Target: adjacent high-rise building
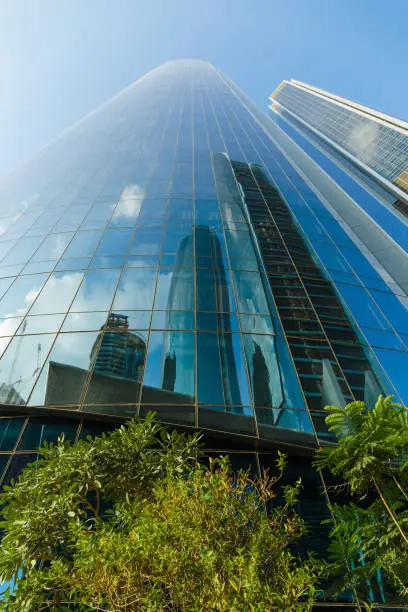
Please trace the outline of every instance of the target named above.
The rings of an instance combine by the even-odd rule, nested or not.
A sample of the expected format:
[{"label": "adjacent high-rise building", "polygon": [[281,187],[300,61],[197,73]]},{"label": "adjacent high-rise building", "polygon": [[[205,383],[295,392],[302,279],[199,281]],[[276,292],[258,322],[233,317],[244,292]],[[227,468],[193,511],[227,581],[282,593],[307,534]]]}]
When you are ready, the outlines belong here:
[{"label": "adjacent high-rise building", "polygon": [[[277,107],[267,118],[232,81],[205,61],[181,60],[167,63],[152,71],[84,119],[0,183],[0,390],[0,475],[4,484],[35,456],[35,449],[44,440],[53,440],[63,431],[68,439],[101,431],[128,417],[154,411],[165,422],[181,428],[203,431],[208,453],[230,452],[234,467],[251,467],[254,473],[272,464],[280,447],[290,454],[289,480],[302,475],[305,485],[299,510],[313,527],[308,546],[323,549],[326,526],[319,523],[327,514],[327,484],[309,467],[313,449],[332,440],[324,421],[324,406],[359,399],[371,404],[379,394],[393,394],[398,402],[408,400],[408,315],[407,310],[408,270],[406,250],[407,220],[393,202],[405,200],[403,160],[393,176],[378,135],[375,167],[371,168],[367,155],[358,157],[358,133],[343,135],[336,144],[334,134],[321,135],[334,119],[322,126],[281,99],[291,83],[276,93]],[[293,85],[305,95],[322,99],[323,94]],[[342,153],[350,139],[348,156]]]},{"label": "adjacent high-rise building", "polygon": [[402,213],[408,216],[408,123],[304,83],[292,79],[281,83],[271,96],[272,108],[276,109],[276,103],[284,116],[293,121],[324,146],[332,147],[334,155],[343,159],[343,163],[352,162],[355,166],[355,173],[361,177],[366,173],[368,183],[378,183],[391,191]]}]

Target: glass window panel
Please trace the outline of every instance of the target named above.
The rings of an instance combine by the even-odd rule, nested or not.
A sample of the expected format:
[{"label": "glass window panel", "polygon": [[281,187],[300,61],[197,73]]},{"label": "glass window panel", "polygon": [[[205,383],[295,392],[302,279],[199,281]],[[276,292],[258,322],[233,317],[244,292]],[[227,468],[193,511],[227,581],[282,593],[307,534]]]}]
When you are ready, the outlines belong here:
[{"label": "glass window panel", "polygon": [[196,272],[196,278],[197,310],[217,311],[217,296],[218,286],[217,286],[215,270],[211,269],[198,269]]},{"label": "glass window panel", "polygon": [[219,321],[219,315],[214,312],[196,312],[197,322],[197,329],[203,331],[218,331]]},{"label": "glass window panel", "polygon": [[391,383],[397,391],[395,395],[396,401],[399,401],[398,396],[404,405],[408,405],[408,379],[407,375],[408,367],[408,353],[399,351],[376,348],[374,352],[389,378]]},{"label": "glass window panel", "polygon": [[182,404],[194,403],[194,374],[195,370],[194,357],[194,334],[187,332],[165,331],[167,332],[151,332],[150,336],[142,399],[143,403]]},{"label": "glass window panel", "polygon": [[45,260],[50,259],[54,260],[60,258],[72,237],[74,235],[71,233],[66,233],[62,234],[52,234],[46,237],[46,238],[35,253],[33,257],[33,261]]},{"label": "glass window panel", "polygon": [[370,295],[365,289],[355,286],[338,283],[337,287],[342,297],[358,323],[370,327],[390,331],[391,327]]},{"label": "glass window panel", "polygon": [[43,240],[42,236],[35,236],[37,237],[24,238],[20,239],[16,244],[2,260],[1,262],[1,266],[10,266],[21,263],[25,262],[30,259],[32,255],[38,247]]},{"label": "glass window panel", "polygon": [[270,334],[274,334],[275,332],[272,320],[270,317],[266,316],[244,315],[239,316],[242,332],[247,333]]},{"label": "glass window panel", "polygon": [[108,312],[70,313],[67,316],[62,327],[62,332],[74,331],[78,331],[99,330],[106,323]]},{"label": "glass window panel", "polygon": [[[85,384],[88,378],[90,370],[96,359],[100,338],[99,332],[80,332],[78,333],[66,333],[58,335],[51,352],[30,398],[30,405],[55,405],[78,404],[81,399]],[[26,336],[23,340],[33,338],[30,336]],[[48,338],[48,334],[39,338]]]},{"label": "glass window panel", "polygon": [[42,314],[64,312],[68,310],[70,304],[74,297],[83,277],[82,272],[56,272],[50,276],[48,280],[32,308],[29,314]]},{"label": "glass window panel", "polygon": [[182,254],[184,255],[162,255],[160,262],[161,267],[190,267],[190,268],[194,266],[194,255]]},{"label": "glass window panel", "polygon": [[306,405],[305,401],[290,353],[284,337],[278,335],[273,338],[275,349],[278,356],[278,361],[284,397],[283,405],[285,408],[290,407],[303,409],[306,410]]},{"label": "glass window panel", "polygon": [[402,342],[400,337],[396,333],[384,331],[376,329],[361,327],[361,330],[365,337],[366,341],[369,345],[397,350],[407,351],[408,347]]},{"label": "glass window panel", "polygon": [[1,278],[0,281],[0,297],[4,295],[5,291],[9,288],[15,278],[11,277],[9,278]]},{"label": "glass window panel", "polygon": [[37,274],[30,276],[26,276],[18,278],[3,297],[0,303],[0,317],[7,317],[17,315],[24,315],[40,292],[49,275],[45,274]]},{"label": "glass window panel", "polygon": [[[197,333],[197,394],[199,403],[210,404],[222,404],[231,402],[224,402],[224,397],[223,386],[231,383],[232,387],[236,386],[236,403],[241,404],[238,389],[238,381],[234,379],[234,372],[224,371],[223,367],[222,358],[230,356],[226,350],[225,336],[221,334],[211,333]],[[233,356],[228,366],[234,365]],[[229,343],[231,346],[231,338],[229,338]]]},{"label": "glass window panel", "polygon": [[153,314],[152,325],[152,329],[186,330],[194,330],[194,312],[176,311],[172,311],[155,311]]},{"label": "glass window panel", "polygon": [[59,261],[55,268],[56,271],[69,270],[73,270],[84,269],[88,267],[91,261],[91,258],[76,258],[74,259],[63,259]]},{"label": "glass window panel", "polygon": [[[21,429],[24,422],[23,418],[10,419],[2,418],[0,421],[0,451],[8,451],[13,450],[16,444],[18,436],[20,435]],[[9,403],[3,398],[1,394],[0,403]],[[0,395],[2,392],[0,388]]]},{"label": "glass window panel", "polygon": [[396,329],[404,333],[408,332],[408,304],[405,297],[405,305],[393,294],[374,290],[370,292],[376,302]]},{"label": "glass window panel", "polygon": [[31,262],[26,265],[23,269],[21,273],[22,275],[31,274],[45,272],[50,272],[54,269],[55,265],[55,261],[43,261],[39,262]]},{"label": "glass window panel", "polygon": [[163,233],[163,227],[153,226],[151,227],[141,227],[137,228],[132,241],[129,252],[132,255],[142,254],[143,255],[152,255],[160,253]]},{"label": "glass window panel", "polygon": [[162,179],[153,177],[148,186],[146,191],[146,195],[150,197],[159,196],[166,196],[170,189],[170,183],[169,179]]},{"label": "glass window panel", "polygon": [[81,204],[79,205],[69,206],[65,211],[54,227],[54,231],[63,231],[76,230],[87,213],[90,208],[90,204]]},{"label": "glass window panel", "polygon": [[7,318],[0,319],[0,336],[8,336],[13,335],[19,326],[22,320],[22,317],[11,317]]},{"label": "glass window panel", "polygon": [[234,202],[221,202],[220,205],[221,212],[225,222],[245,222],[245,219],[241,209],[240,205]]},{"label": "glass window panel", "polygon": [[25,334],[57,332],[61,325],[64,315],[63,313],[59,314],[39,315],[27,316],[18,330],[19,335]]},{"label": "glass window panel", "polygon": [[179,267],[181,268],[160,268],[159,272],[158,281],[154,306],[155,310],[194,310],[194,273],[192,269]]},{"label": "glass window panel", "polygon": [[19,264],[15,266],[10,266],[0,267],[0,277],[9,277],[16,276],[20,273],[22,269],[24,264],[22,263]]},{"label": "glass window panel", "polygon": [[0,337],[0,356],[3,354],[11,340],[11,336],[3,336],[5,337]]},{"label": "glass window panel", "polygon": [[132,229],[117,229],[115,230],[106,230],[103,236],[96,253],[97,258],[99,256],[109,255],[114,256],[126,254],[133,231]]},{"label": "glass window panel", "polygon": [[115,256],[108,256],[94,257],[90,265],[90,268],[120,268],[124,266],[125,260],[125,255],[119,257]]},{"label": "glass window panel", "polygon": [[138,400],[146,354],[146,345],[147,333],[131,331],[127,328],[127,316],[111,314],[108,320],[106,330],[102,337],[95,363],[92,376],[85,400],[86,404],[101,404],[105,405],[104,412],[108,403],[125,403],[136,404]]},{"label": "glass window panel", "polygon": [[340,251],[336,246],[326,243],[315,241],[314,240],[313,247],[317,254],[320,258],[324,265],[326,267],[330,270],[338,270],[351,273],[350,267],[347,262],[342,255]]},{"label": "glass window panel", "polygon": [[222,259],[220,258],[197,256],[196,259],[196,267],[199,268],[224,268],[224,263]]},{"label": "glass window panel", "polygon": [[25,404],[48,353],[54,339],[54,335],[33,335],[31,336],[16,336],[11,342],[2,357],[2,364],[0,374],[0,387],[4,396],[7,397],[7,403],[19,405]]},{"label": "glass window panel", "polygon": [[113,307],[114,312],[120,312],[123,310],[150,310],[152,307],[156,278],[156,270],[151,268],[130,268],[125,270],[120,281]]},{"label": "glass window panel", "polygon": [[188,199],[181,199],[171,198],[169,202],[169,208],[168,217],[169,219],[192,220],[193,218],[193,205],[192,200]]},{"label": "glass window panel", "polygon": [[159,262],[159,255],[136,255],[134,256],[132,255],[127,258],[126,262],[126,266],[131,267],[157,267]]},{"label": "glass window panel", "polygon": [[176,195],[182,195],[184,194],[188,196],[192,196],[193,186],[192,184],[193,180],[192,165],[189,163],[176,163],[174,170],[172,184],[172,193]]},{"label": "glass window panel", "polygon": [[[233,333],[231,334],[232,350],[239,390],[239,395],[243,406],[247,406],[251,404],[247,373],[240,334]],[[235,372],[234,377],[235,379]]]},{"label": "glass window panel", "polygon": [[257,407],[262,406],[269,407],[273,407],[279,410],[283,404],[284,398],[281,376],[274,338],[271,336],[253,335],[244,335],[243,339],[253,395],[254,405]]},{"label": "glass window panel", "polygon": [[249,232],[245,231],[241,231],[225,230],[225,232],[228,250],[230,257],[235,258],[235,261],[247,260],[247,259],[255,261],[256,257]]},{"label": "glass window panel", "polygon": [[120,195],[123,189],[123,181],[121,181],[119,177],[110,179],[108,178],[98,194],[98,200],[104,201],[109,200],[115,200],[120,198]]},{"label": "glass window panel", "polygon": [[267,301],[263,286],[259,274],[243,271],[234,271],[233,275],[235,283],[236,295],[238,311],[242,313],[255,314],[269,314],[269,310]]},{"label": "glass window panel", "polygon": [[[239,330],[238,323],[238,319],[236,315],[231,313],[217,313],[218,325],[218,329],[227,332],[238,332]],[[197,312],[197,317],[199,314]]]},{"label": "glass window panel", "polygon": [[98,202],[92,206],[90,211],[82,224],[81,229],[94,228],[104,228],[107,224],[111,217],[115,206],[115,202]]},{"label": "glass window panel", "polygon": [[342,253],[346,258],[349,264],[360,277],[363,276],[371,277],[374,279],[379,279],[379,276],[367,258],[361,252],[356,249],[341,248]]},{"label": "glass window panel", "polygon": [[129,199],[120,200],[111,219],[110,225],[118,227],[123,226],[131,226],[135,225],[139,215],[141,208],[142,204],[142,200],[138,199]]},{"label": "glass window panel", "polygon": [[163,253],[169,254],[172,253],[177,254],[181,262],[184,256],[186,255],[190,256],[194,254],[194,250],[193,231],[191,226],[179,227],[175,226],[175,227],[168,226],[166,230],[163,245]]},{"label": "glass window panel", "polygon": [[146,199],[143,203],[142,209],[139,216],[139,222],[147,219],[154,221],[162,220],[165,218],[167,209],[167,200],[165,199],[151,198],[153,199]]},{"label": "glass window panel", "polygon": [[57,442],[58,437],[63,434],[66,440],[74,440],[77,432],[78,426],[77,422],[58,419],[53,416],[53,422],[45,421],[44,418],[30,418],[29,422],[24,430],[23,434],[18,446],[19,450],[35,450],[43,445],[45,441],[50,442]]},{"label": "glass window panel", "polygon": [[[151,315],[151,311],[145,311],[141,310],[136,311],[126,310],[121,310],[120,315],[126,317],[128,329],[133,330],[133,329],[140,330],[147,330],[150,325]],[[118,313],[112,312],[112,314],[120,314]]]},{"label": "glass window panel", "polygon": [[120,273],[120,269],[102,270],[91,270],[87,272],[71,307],[71,311],[79,312],[84,311],[108,310],[112,302]]},{"label": "glass window panel", "polygon": [[207,221],[218,221],[220,218],[219,209],[217,200],[195,200],[195,212],[196,222],[199,223]]},{"label": "glass window panel", "polygon": [[15,240],[11,240],[13,241],[8,240],[6,241],[3,239],[4,240],[0,242],[0,258],[3,258],[12,248],[18,242]]},{"label": "glass window panel", "polygon": [[226,267],[228,259],[227,260],[224,237],[222,230],[214,226],[200,225],[195,228],[195,247],[197,256],[208,257],[213,257],[224,261]]},{"label": "glass window panel", "polygon": [[73,258],[81,258],[90,257],[93,255],[102,235],[102,230],[93,230],[91,231],[81,231],[76,234],[64,254],[64,259]]},{"label": "glass window panel", "polygon": [[150,173],[151,171],[151,166],[143,163],[141,163],[145,160],[141,160],[132,170],[132,183],[126,186],[121,194],[121,198],[131,197],[135,197],[137,195],[142,195]]}]

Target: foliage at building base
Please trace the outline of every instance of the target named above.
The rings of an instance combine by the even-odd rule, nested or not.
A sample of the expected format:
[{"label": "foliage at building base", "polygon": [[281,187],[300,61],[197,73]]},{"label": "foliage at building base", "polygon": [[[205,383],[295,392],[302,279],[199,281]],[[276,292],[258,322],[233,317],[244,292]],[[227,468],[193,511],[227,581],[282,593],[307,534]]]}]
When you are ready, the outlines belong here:
[{"label": "foliage at building base", "polygon": [[330,430],[336,433],[338,445],[320,449],[315,464],[318,469],[328,468],[333,475],[342,479],[334,489],[341,489],[355,498],[355,502],[332,505],[333,515],[330,550],[333,576],[339,577],[337,584],[339,590],[351,589],[367,599],[408,604],[408,409],[393,402],[391,396],[384,398],[380,396],[374,408],[368,409],[363,402],[354,401],[345,407],[326,407],[329,415],[325,418]]},{"label": "foliage at building base", "polygon": [[312,556],[302,560],[290,550],[305,533],[305,525],[293,509],[301,492],[301,482],[281,488],[277,504],[278,483],[286,467],[286,456],[278,455],[275,474],[254,482],[248,473],[233,474],[225,457],[210,460],[209,467],[199,462],[200,447],[199,438],[166,432],[151,415],[144,422],[131,421],[111,433],[72,444],[61,439],[56,445],[43,445],[37,463],[25,469],[18,481],[7,487],[0,500],[4,507],[3,537],[0,570],[2,577],[13,584],[5,595],[4,609],[11,612],[70,609],[112,611],[164,610],[193,611],[270,610],[309,611],[319,594],[318,585],[326,569],[325,564]]}]

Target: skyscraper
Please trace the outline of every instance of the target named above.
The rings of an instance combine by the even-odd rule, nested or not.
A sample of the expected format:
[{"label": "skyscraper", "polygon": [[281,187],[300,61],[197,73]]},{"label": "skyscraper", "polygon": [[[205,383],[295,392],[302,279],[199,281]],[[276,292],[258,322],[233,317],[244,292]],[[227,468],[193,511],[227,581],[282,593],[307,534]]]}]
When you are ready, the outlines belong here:
[{"label": "skyscraper", "polygon": [[[289,479],[301,475],[306,483],[300,511],[314,526],[313,547],[325,546],[319,520],[327,515],[325,482],[310,468],[309,459],[315,446],[332,441],[324,422],[324,406],[359,399],[371,402],[381,392],[406,402],[408,391],[404,365],[408,364],[408,321],[404,280],[407,270],[399,265],[406,253],[394,236],[363,211],[359,194],[347,195],[288,133],[281,118],[268,118],[221,72],[202,60],[180,60],[166,63],[145,76],[92,113],[1,183],[0,288],[1,345],[0,384],[8,403],[1,406],[0,463],[5,483],[31,458],[40,441],[55,439],[62,430],[70,438],[102,430],[129,416],[155,411],[168,424],[204,431],[208,452],[230,451],[234,467],[250,467],[255,472],[272,464],[278,447],[290,453]],[[135,375],[120,375],[127,362],[117,359],[125,341],[130,357],[138,355]],[[384,204],[367,192],[380,208]],[[355,180],[343,169],[345,180]]]},{"label": "skyscraper", "polygon": [[272,104],[276,102],[286,116],[295,121],[317,139],[333,148],[333,154],[339,153],[345,161],[349,160],[355,165],[357,174],[359,169],[366,173],[368,182],[371,177],[393,193],[397,202],[401,198],[400,207],[408,217],[408,123],[304,83],[292,79],[281,83],[271,96]]}]

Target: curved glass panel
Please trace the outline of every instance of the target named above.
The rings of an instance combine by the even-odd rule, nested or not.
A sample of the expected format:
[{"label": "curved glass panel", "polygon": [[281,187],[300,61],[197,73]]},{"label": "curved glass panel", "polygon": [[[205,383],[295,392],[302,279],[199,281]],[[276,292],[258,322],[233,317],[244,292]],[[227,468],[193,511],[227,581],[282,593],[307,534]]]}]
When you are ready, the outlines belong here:
[{"label": "curved glass panel", "polygon": [[369,256],[350,238],[346,224],[335,218],[275,145],[265,120],[233,83],[206,62],[187,60],[167,63],[122,93],[54,142],[37,157],[0,183],[0,337],[1,341],[0,394],[3,403],[123,416],[155,410],[166,421],[256,437],[316,444],[315,430],[325,440],[328,435],[321,415],[324,404],[363,398],[370,402],[379,391],[405,395],[404,382],[393,372],[395,365],[389,354],[408,355],[405,306],[373,266]]}]

